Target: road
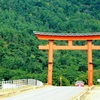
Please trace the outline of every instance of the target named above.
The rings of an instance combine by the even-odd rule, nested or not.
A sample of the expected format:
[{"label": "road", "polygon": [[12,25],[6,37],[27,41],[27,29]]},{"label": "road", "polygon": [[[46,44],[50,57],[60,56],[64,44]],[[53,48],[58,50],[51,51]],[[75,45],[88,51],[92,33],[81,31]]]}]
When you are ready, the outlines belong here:
[{"label": "road", "polygon": [[80,93],[80,92],[84,92],[85,90],[85,88],[83,87],[74,87],[60,86],[62,87],[58,86],[60,87],[54,86],[50,86],[52,87],[48,87],[44,88],[31,91],[30,91],[26,93],[21,94],[11,97],[4,99],[7,100],[68,100],[72,97]]}]

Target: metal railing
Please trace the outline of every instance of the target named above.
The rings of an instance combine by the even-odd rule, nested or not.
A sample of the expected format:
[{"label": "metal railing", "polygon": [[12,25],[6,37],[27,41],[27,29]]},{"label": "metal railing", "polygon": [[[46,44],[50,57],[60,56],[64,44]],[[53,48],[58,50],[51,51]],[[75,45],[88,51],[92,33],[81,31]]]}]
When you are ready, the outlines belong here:
[{"label": "metal railing", "polygon": [[43,86],[43,83],[41,81],[34,79],[20,79],[18,80],[14,80],[6,81],[2,81],[0,82],[1,84],[1,88],[3,89],[16,88],[28,85],[31,86]]}]

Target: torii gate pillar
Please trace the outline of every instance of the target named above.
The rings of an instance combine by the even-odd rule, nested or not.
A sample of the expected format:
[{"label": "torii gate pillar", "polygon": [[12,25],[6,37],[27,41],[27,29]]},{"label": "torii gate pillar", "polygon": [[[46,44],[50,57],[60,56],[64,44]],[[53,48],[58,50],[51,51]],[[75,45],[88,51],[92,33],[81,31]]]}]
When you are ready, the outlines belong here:
[{"label": "torii gate pillar", "polygon": [[92,40],[88,40],[87,42],[89,43],[87,43],[88,49],[88,86],[92,86],[93,84],[93,69],[92,56]]},{"label": "torii gate pillar", "polygon": [[51,40],[50,39],[49,44],[48,57],[48,85],[52,85],[52,75],[53,63],[53,40]]}]

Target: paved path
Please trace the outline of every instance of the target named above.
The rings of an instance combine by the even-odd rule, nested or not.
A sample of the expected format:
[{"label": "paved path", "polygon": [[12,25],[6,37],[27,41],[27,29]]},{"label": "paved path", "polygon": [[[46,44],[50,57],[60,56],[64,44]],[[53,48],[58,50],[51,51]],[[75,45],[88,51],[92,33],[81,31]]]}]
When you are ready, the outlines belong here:
[{"label": "paved path", "polygon": [[54,86],[49,87],[40,89],[39,89],[32,91],[22,94],[17,95],[13,97],[7,98],[4,100],[68,100],[72,97],[79,94],[80,92],[84,92],[85,90],[85,88],[83,87],[68,87],[64,86],[60,87]]}]

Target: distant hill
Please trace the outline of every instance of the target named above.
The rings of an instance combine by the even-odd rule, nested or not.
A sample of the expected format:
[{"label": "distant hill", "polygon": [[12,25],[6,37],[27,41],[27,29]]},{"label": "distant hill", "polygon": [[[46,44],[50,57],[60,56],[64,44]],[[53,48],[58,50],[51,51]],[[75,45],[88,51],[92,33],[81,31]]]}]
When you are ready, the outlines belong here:
[{"label": "distant hill", "polygon": [[[48,55],[47,51],[44,51],[38,50],[38,45],[41,44],[47,44],[47,42],[45,41],[39,41],[34,34],[33,31],[37,31],[58,32],[64,32],[68,33],[72,32],[76,33],[77,32],[83,33],[83,32],[87,33],[88,32],[100,32],[100,1],[98,0],[66,0],[0,0],[0,68],[0,80],[4,79],[7,80],[11,79],[28,78],[35,78],[45,82],[47,81],[47,68],[48,58],[47,60]],[[55,56],[54,63],[54,67],[53,84],[55,85],[59,85],[59,77],[62,76],[63,78],[63,85],[75,84],[74,83],[75,80],[82,79],[87,83],[87,52],[85,51],[55,51],[54,58]],[[99,57],[100,55],[100,51],[93,51],[93,60],[95,67],[95,72],[98,73],[99,71],[100,65],[100,61]],[[77,42],[76,40],[75,44],[84,44],[87,42]],[[55,43],[60,44],[66,44],[66,42],[59,42],[55,41]],[[93,41],[94,44],[99,44],[100,46],[100,41]],[[99,76],[100,75],[96,74],[95,79],[95,84],[97,83],[96,80]]]}]

